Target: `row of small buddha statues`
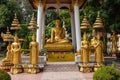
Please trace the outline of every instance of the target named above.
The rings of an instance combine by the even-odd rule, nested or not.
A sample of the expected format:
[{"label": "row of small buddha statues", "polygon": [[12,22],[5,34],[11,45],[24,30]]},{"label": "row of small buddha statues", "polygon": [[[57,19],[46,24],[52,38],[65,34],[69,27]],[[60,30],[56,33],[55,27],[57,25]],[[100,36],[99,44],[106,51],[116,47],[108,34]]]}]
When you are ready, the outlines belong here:
[{"label": "row of small buddha statues", "polygon": [[81,59],[83,63],[80,69],[82,72],[85,68],[86,69],[90,67],[89,63],[90,61],[90,57],[91,53],[94,53],[95,57],[95,59],[94,59],[96,64],[94,66],[95,68],[93,69],[96,69],[96,67],[100,67],[103,66],[104,57],[103,54],[103,43],[100,39],[100,33],[97,34],[97,36],[92,38],[90,43],[88,40],[88,38],[86,32],[84,32],[83,39],[81,42],[81,49],[82,47],[81,54]]},{"label": "row of small buddha statues", "polygon": [[[16,33],[14,37],[14,42],[13,43],[8,45],[7,47],[7,51],[6,56],[2,61],[4,64],[4,62],[8,62],[14,65],[10,68],[11,69],[11,73],[15,74],[18,73],[23,72],[22,67],[21,65],[20,65],[22,61],[21,58],[21,45],[19,41],[19,39]],[[39,69],[37,65],[38,64],[38,60],[39,52],[38,43],[36,42],[36,38],[34,34],[32,36],[32,40],[29,45],[30,51],[30,60],[29,60],[31,65],[33,66],[29,67],[28,68],[28,72],[32,73],[36,73],[39,72]]]}]

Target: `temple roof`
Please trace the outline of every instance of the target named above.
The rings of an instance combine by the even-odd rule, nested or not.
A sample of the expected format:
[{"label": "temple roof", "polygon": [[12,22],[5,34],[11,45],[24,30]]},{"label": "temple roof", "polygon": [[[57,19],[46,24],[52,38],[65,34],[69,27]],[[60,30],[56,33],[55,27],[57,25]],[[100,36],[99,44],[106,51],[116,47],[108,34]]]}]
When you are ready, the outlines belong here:
[{"label": "temple roof", "polygon": [[[30,3],[34,9],[37,9],[37,4],[39,1],[40,0],[29,0]],[[41,0],[41,1],[45,1],[46,4],[56,4],[57,2],[57,0]],[[72,0],[59,0],[60,2],[60,4],[72,4]],[[79,6],[81,7],[79,8],[83,7],[84,3],[85,4],[87,0],[81,0],[81,2]],[[75,1],[76,0],[74,0],[74,1]]]}]

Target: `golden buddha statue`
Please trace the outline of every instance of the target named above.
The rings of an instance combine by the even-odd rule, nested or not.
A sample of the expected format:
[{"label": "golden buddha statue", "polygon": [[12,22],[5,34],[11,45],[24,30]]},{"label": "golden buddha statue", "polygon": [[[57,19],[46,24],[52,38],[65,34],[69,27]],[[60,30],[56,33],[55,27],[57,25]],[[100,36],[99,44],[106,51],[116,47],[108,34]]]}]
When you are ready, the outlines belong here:
[{"label": "golden buddha statue", "polygon": [[21,62],[21,53],[20,52],[21,46],[19,42],[19,40],[17,34],[15,34],[14,41],[11,46],[11,50],[13,57],[12,63],[13,61],[14,66],[18,66]]},{"label": "golden buddha statue", "polygon": [[32,65],[36,65],[38,62],[39,50],[38,46],[38,42],[36,42],[36,38],[34,34],[32,36],[32,43],[31,41],[29,45],[30,51],[30,62]]},{"label": "golden buddha statue", "polygon": [[103,65],[102,62],[104,61],[103,52],[103,43],[100,39],[100,34],[98,32],[97,37],[97,39],[95,45],[94,44],[95,52],[95,61],[97,64],[97,66],[102,66]]},{"label": "golden buddha statue", "polygon": [[94,37],[91,39],[90,46],[90,53],[93,54],[95,52],[94,45],[96,45],[96,37]]},{"label": "golden buddha statue", "polygon": [[44,46],[45,50],[46,48],[48,52],[50,51],[54,51],[52,52],[56,51],[57,54],[57,51],[70,51],[74,48],[73,47],[71,43],[68,39],[65,38],[65,30],[62,26],[61,28],[61,21],[58,17],[56,20],[55,26],[56,24],[56,26],[51,29],[51,37],[47,40],[45,45]]},{"label": "golden buddha statue", "polygon": [[52,27],[51,34],[51,38],[47,40],[47,43],[68,43],[71,42],[67,39],[65,39],[65,30],[62,26],[61,28],[61,23],[60,19],[57,19],[55,25],[56,25],[53,29]]},{"label": "golden buddha statue", "polygon": [[117,49],[117,44],[116,40],[117,42],[117,37],[115,33],[115,31],[113,31],[113,35],[111,36],[112,42],[112,56],[115,56]]},{"label": "golden buddha statue", "polygon": [[83,41],[81,41],[81,46],[82,50],[81,54],[83,63],[83,66],[87,66],[89,61],[89,41],[87,40],[87,36],[86,32],[84,32],[83,39]]},{"label": "golden buddha statue", "polygon": [[6,56],[3,60],[2,58],[3,63],[4,61],[8,61],[11,62],[12,60],[11,47],[10,43],[9,45],[8,43],[7,50]]},{"label": "golden buddha statue", "polygon": [[30,51],[30,63],[33,65],[31,66],[30,66],[29,70],[27,71],[31,73],[35,73],[39,72],[39,68],[37,64],[38,64],[39,50],[38,46],[38,42],[36,42],[36,38],[34,33],[32,36],[32,43],[31,41],[29,45]]}]

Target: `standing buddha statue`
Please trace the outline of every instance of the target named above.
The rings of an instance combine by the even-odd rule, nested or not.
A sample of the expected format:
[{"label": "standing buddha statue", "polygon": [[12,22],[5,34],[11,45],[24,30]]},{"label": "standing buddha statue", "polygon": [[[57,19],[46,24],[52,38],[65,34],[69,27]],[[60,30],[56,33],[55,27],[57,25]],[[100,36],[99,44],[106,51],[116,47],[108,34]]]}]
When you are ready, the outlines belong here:
[{"label": "standing buddha statue", "polygon": [[31,41],[29,45],[30,51],[30,62],[34,67],[38,62],[38,58],[39,54],[38,43],[36,42],[36,38],[34,34],[32,36],[32,43]]},{"label": "standing buddha statue", "polygon": [[39,68],[37,64],[38,64],[39,50],[38,46],[38,42],[36,42],[36,38],[34,33],[32,36],[32,43],[31,41],[29,45],[30,51],[30,62],[32,65],[28,71],[28,72],[32,73],[36,73],[39,72]]},{"label": "standing buddha statue", "polygon": [[21,53],[20,52],[21,46],[19,42],[19,40],[17,34],[15,34],[14,41],[11,46],[11,51],[13,56],[13,60],[12,61],[15,67],[17,67],[21,62]]},{"label": "standing buddha statue", "polygon": [[103,53],[103,43],[100,39],[100,34],[98,32],[97,37],[96,44],[94,45],[95,51],[95,62],[98,64],[95,66],[102,66],[104,64],[102,64],[104,60]]},{"label": "standing buddha statue", "polygon": [[14,65],[12,69],[11,68],[11,73],[15,74],[18,73],[22,72],[22,68],[19,64],[21,63],[21,55],[20,51],[21,47],[18,36],[17,35],[16,33],[14,37],[14,41],[11,45],[11,49],[12,57],[12,62]]},{"label": "standing buddha statue", "polygon": [[113,31],[113,35],[111,36],[112,42],[112,56],[115,56],[117,49],[117,44],[116,40],[117,42],[117,37],[115,33],[115,31]]},{"label": "standing buddha statue", "polygon": [[89,61],[89,41],[87,40],[87,36],[86,32],[84,32],[83,39],[83,41],[81,41],[81,46],[82,50],[81,54],[82,58],[83,66],[87,66]]}]

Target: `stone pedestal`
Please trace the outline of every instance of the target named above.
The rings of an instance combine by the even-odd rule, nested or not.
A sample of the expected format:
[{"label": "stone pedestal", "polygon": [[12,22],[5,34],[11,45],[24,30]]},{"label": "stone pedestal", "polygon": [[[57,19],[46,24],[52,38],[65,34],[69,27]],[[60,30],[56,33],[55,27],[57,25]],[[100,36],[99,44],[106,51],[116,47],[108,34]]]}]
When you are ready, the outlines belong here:
[{"label": "stone pedestal", "polygon": [[96,71],[100,68],[104,66],[102,65],[94,65],[94,71]]},{"label": "stone pedestal", "polygon": [[92,66],[88,65],[88,66],[81,65],[83,66],[80,66],[80,71],[83,72],[92,72],[93,71]]},{"label": "stone pedestal", "polygon": [[79,63],[81,59],[80,60],[81,56],[82,55],[75,55],[75,63],[79,64],[77,63]]},{"label": "stone pedestal", "polygon": [[10,61],[3,61],[1,65],[0,64],[0,69],[7,71],[11,71],[10,70],[13,65]]},{"label": "stone pedestal", "polygon": [[11,71],[9,71],[13,74],[16,74],[24,72],[23,71],[23,67],[20,65],[16,66],[11,67]]},{"label": "stone pedestal", "polygon": [[40,69],[38,65],[32,66],[34,65],[30,66],[28,72],[34,74],[41,72],[40,71]]}]

